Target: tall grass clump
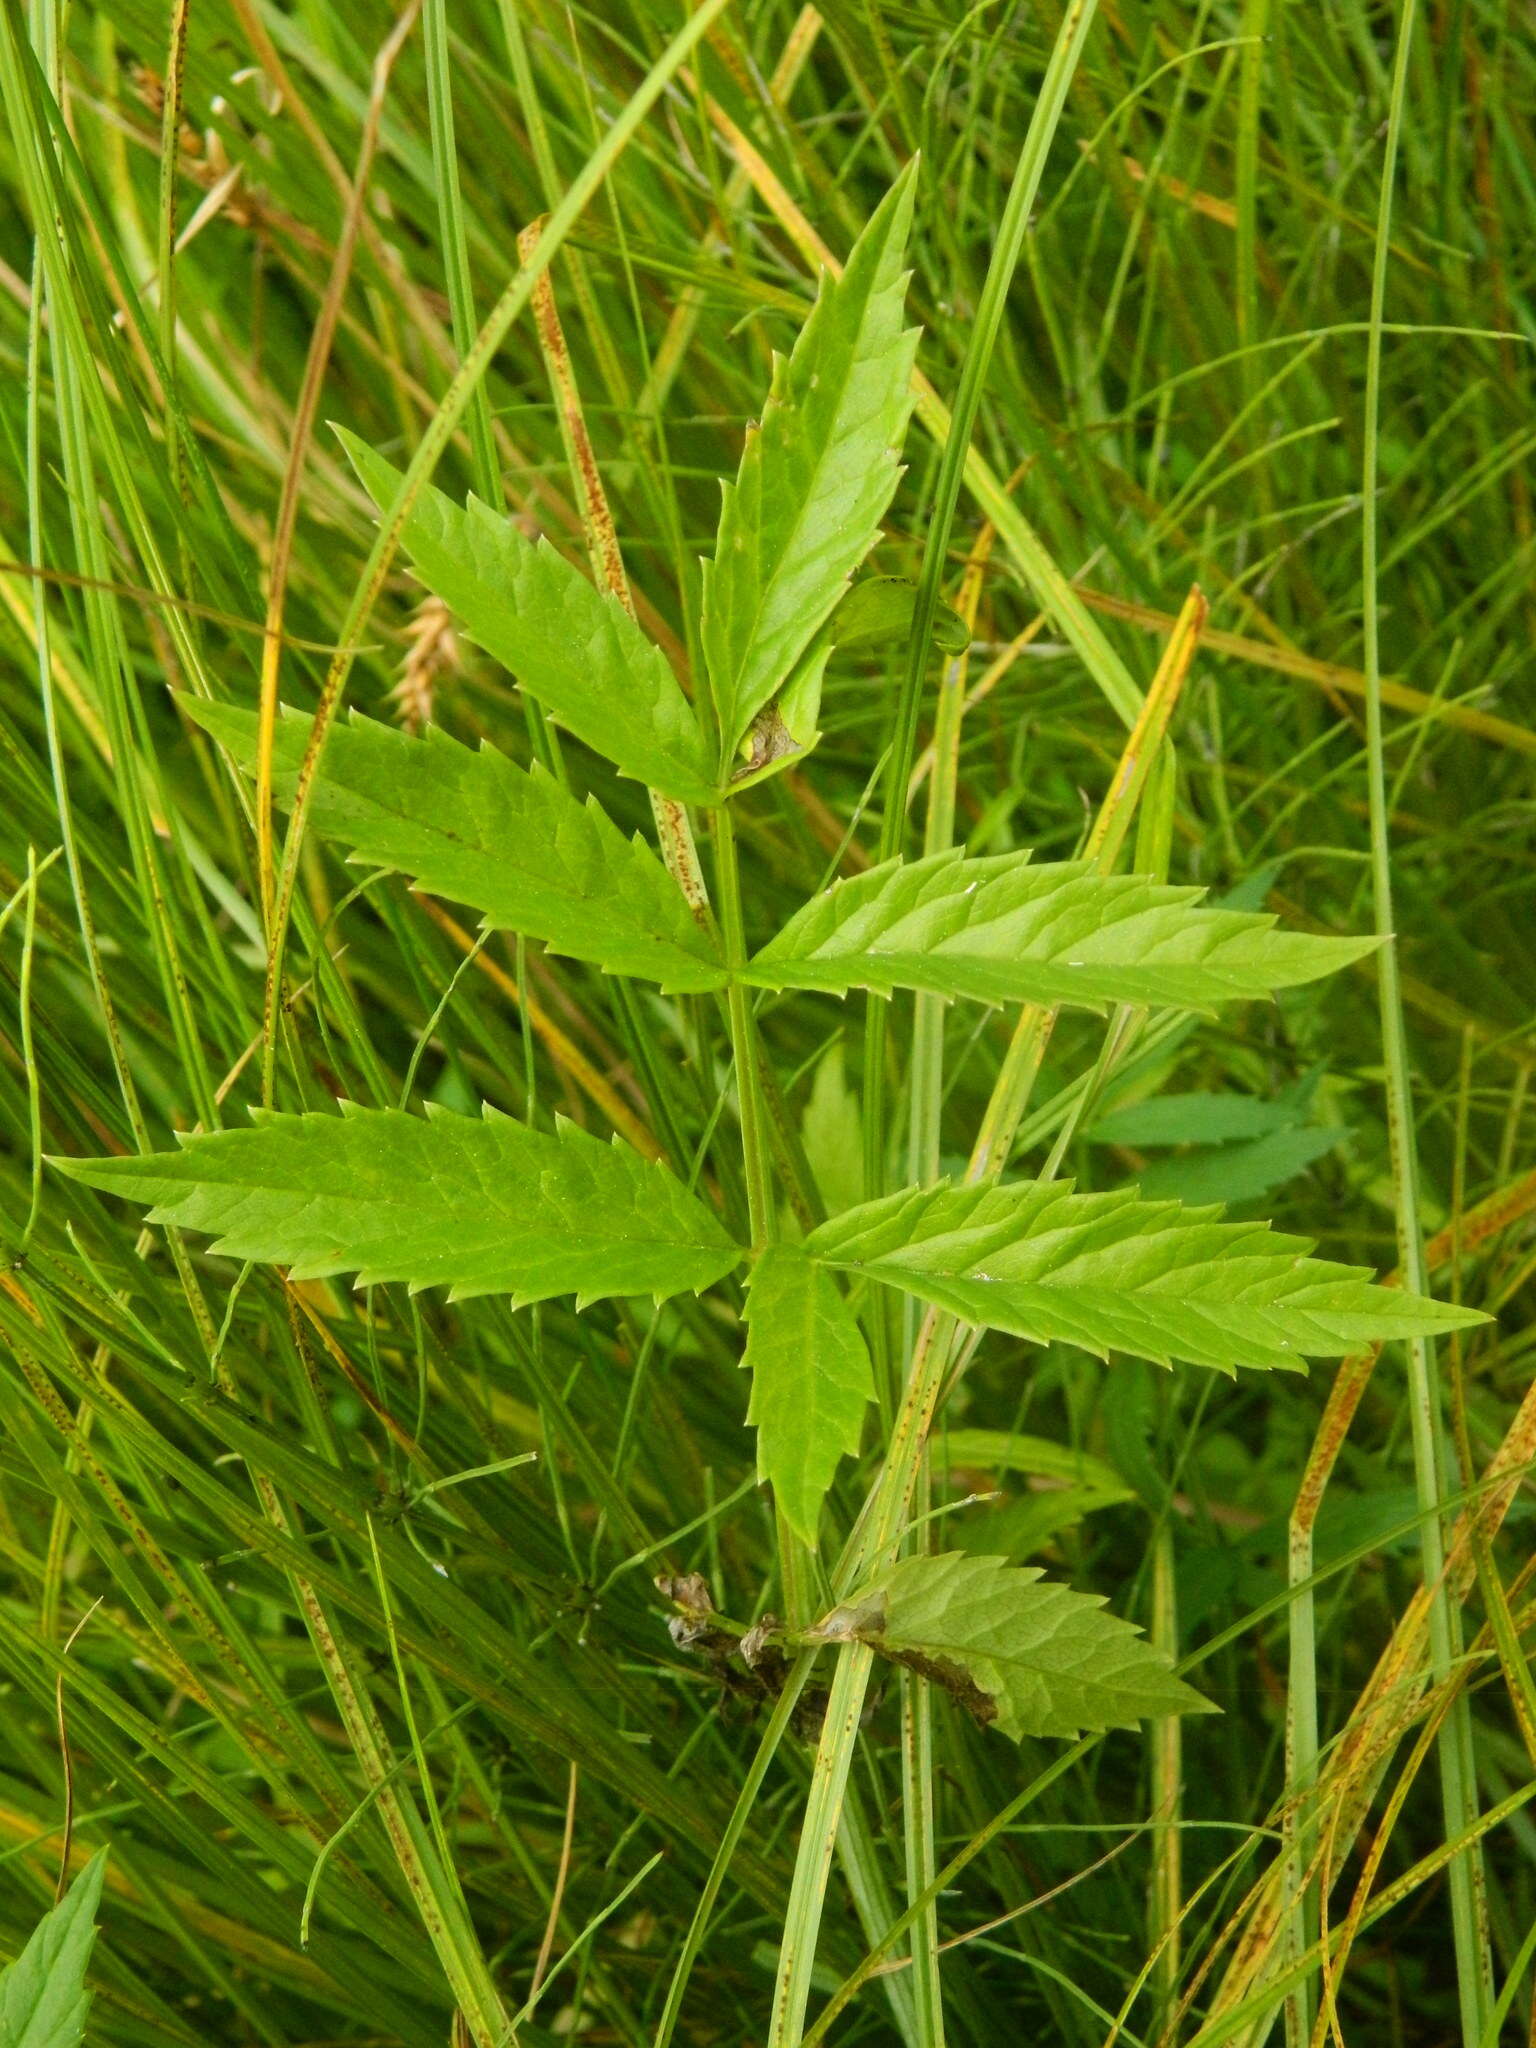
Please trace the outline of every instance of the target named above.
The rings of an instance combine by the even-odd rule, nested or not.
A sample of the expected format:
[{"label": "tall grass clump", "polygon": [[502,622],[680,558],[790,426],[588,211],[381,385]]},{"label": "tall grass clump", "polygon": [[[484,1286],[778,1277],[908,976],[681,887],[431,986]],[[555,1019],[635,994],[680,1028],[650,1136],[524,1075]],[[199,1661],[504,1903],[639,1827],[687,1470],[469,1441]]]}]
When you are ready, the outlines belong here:
[{"label": "tall grass clump", "polygon": [[1059,2043],[1068,2048],[1501,2048],[1536,2027],[1533,1252],[1532,360],[1536,43],[1502,5],[744,5],[32,0],[1,12],[0,495],[0,1113],[0,2048],[424,2048],[433,2043]]}]

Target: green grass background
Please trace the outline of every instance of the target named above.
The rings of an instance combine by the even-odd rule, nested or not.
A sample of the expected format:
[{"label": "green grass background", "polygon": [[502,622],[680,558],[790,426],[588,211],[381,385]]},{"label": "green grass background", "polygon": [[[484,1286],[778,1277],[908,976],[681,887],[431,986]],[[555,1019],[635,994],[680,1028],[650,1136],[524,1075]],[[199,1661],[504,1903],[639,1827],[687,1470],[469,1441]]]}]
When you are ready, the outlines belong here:
[{"label": "green grass background", "polygon": [[[40,1172],[39,1154],[157,1145],[257,1100],[263,980],[254,839],[240,792],[172,692],[254,703],[282,491],[304,408],[307,360],[347,222],[377,60],[397,18],[371,0],[9,5],[0,134],[0,1946],[12,1953],[52,1896],[66,1793],[55,1686],[63,1672],[75,1845],[111,1844],[92,2039],[145,2046],[447,2040],[454,2003],[403,1870],[389,1793],[407,1786],[433,1868],[453,1877],[442,1940],[482,1959],[511,2012],[564,1956],[521,2032],[529,2040],[652,2041],[681,1941],[757,1733],[676,1651],[651,1574],[687,1568],[746,1620],[772,1603],[772,1531],[752,1484],[738,1329],[695,1306],[517,1314],[310,1289],[141,1235],[121,1207]],[[1102,679],[1149,679],[1159,633],[1198,581],[1216,634],[1199,653],[1176,724],[1171,872],[1340,933],[1371,923],[1360,516],[1367,333],[1397,10],[1345,0],[1102,6],[1057,131],[974,438],[1105,639],[1099,680],[1048,621],[965,722],[958,832],[973,851],[1068,856],[1105,789],[1124,733]],[[1423,1174],[1417,1223],[1449,1232],[1436,1282],[1497,1313],[1444,1361],[1459,1485],[1474,1484],[1531,1382],[1534,32],[1502,0],[1433,0],[1417,16],[1402,100],[1380,393],[1380,658],[1396,923]],[[803,317],[814,275],[785,223],[799,215],[843,255],[897,170],[921,151],[910,305],[925,329],[920,364],[950,399],[1059,13],[1054,4],[730,6],[601,182],[551,271],[588,423],[644,618],[689,663],[700,557],[713,540],[719,478]],[[1181,1823],[1149,1831],[1151,1749],[1117,1734],[1059,1777],[975,1858],[942,1904],[957,2043],[1025,2038],[1096,2048],[1149,1961],[1160,1884],[1189,1904],[1179,1953],[1164,1949],[1120,2040],[1256,2040],[1211,2018],[1248,1889],[1272,1857],[1284,1797],[1287,1516],[1330,1377],[1231,1382],[1059,1355],[990,1337],[949,1416],[1079,1446],[1115,1468],[1123,1497],[1070,1519],[1017,1475],[955,1474],[953,1494],[997,1487],[946,1525],[958,1540],[1041,1562],[1171,1636],[1224,1712],[1184,1731]],[[415,447],[478,323],[517,265],[518,234],[554,206],[683,21],[673,1],[452,0],[409,25],[378,93],[377,142],[297,473],[281,692],[309,706],[373,537],[370,510],[323,423],[334,418],[400,461]],[[675,1006],[495,938],[471,965],[399,880],[305,849],[278,1064],[283,1106],[336,1096],[604,1114],[520,1018],[536,1003],[632,1114],[739,1206],[726,1041],[683,1034]],[[1159,1026],[1070,1145],[1082,1183],[1229,1199],[1387,1270],[1402,1216],[1384,1117],[1384,1058],[1371,964],[1266,1008]],[[1330,1484],[1319,1531],[1317,1700],[1326,1745],[1409,1605],[1419,1564],[1402,1360],[1382,1359]],[[1434,1775],[1414,1726],[1378,1758],[1374,1815],[1391,1813],[1376,1886],[1413,1878],[1336,1986],[1342,2038],[1373,2045],[1460,2039]],[[870,854],[897,672],[886,656],[835,669],[815,758],[742,805],[748,936],[762,937],[835,867]],[[679,2021],[678,2040],[761,2039],[806,1774],[803,1754],[770,1772]],[[446,488],[499,480],[511,512],[580,552],[577,498],[531,318],[512,327],[438,472]],[[1468,1616],[1471,1757],[1479,1804],[1532,1782],[1531,1685],[1518,1656],[1531,1518],[1525,1487],[1486,1556]],[[853,1191],[862,1036],[856,1005],[775,1002],[762,1015],[782,1090],[829,1196]],[[969,1842],[1056,1754],[940,1725],[940,1854]],[[1518,1806],[1487,1841],[1488,1944],[1522,2041],[1529,2016],[1536,1832]],[[434,716],[525,755],[530,742],[515,690],[468,646],[445,646],[430,680]],[[1007,1020],[961,1008],[947,1022],[946,1155],[963,1155],[1007,1043]],[[388,717],[421,591],[395,570],[372,613],[349,700]],[[1062,1027],[1034,1100],[1018,1167],[1039,1165],[1099,1050],[1091,1020]],[[982,583],[972,683],[1040,608],[1016,551],[994,545]],[[855,1784],[895,1892],[901,1882],[895,1718],[872,1718]],[[939,454],[915,425],[877,568],[915,575]],[[570,748],[575,774],[630,828],[648,825],[642,793]],[[867,1945],[834,1886],[822,1961],[840,1981]],[[839,2022],[838,2039],[900,2038],[878,1985]],[[1135,1105],[1156,1092],[1238,1097],[1158,1127]],[[1510,1189],[1513,1221],[1462,1248],[1458,1218]],[[964,491],[949,595],[984,511]],[[185,34],[180,119],[164,119],[173,38]],[[902,1103],[904,1011],[883,1085]],[[976,1933],[1037,1894],[1071,1886],[1037,1911]]]}]

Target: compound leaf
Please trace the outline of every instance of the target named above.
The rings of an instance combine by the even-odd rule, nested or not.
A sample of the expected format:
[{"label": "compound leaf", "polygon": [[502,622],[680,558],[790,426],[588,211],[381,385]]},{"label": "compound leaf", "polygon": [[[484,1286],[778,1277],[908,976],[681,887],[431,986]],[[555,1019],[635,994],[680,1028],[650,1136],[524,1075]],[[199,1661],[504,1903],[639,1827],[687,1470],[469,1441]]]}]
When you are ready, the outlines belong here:
[{"label": "compound leaf", "polygon": [[[558,721],[626,774],[675,799],[706,803],[717,800],[697,719],[665,657],[613,596],[600,590],[545,540],[530,542],[506,516],[471,496],[464,508],[430,485],[420,491],[403,527],[402,540],[421,578],[452,610],[470,638],[491,652]],[[362,482],[381,509],[389,507],[401,480],[400,472],[355,436],[337,429]]]},{"label": "compound leaf", "polygon": [[1166,1365],[1177,1358],[1227,1372],[1238,1366],[1297,1368],[1305,1358],[1348,1355],[1377,1340],[1435,1334],[1487,1320],[1479,1313],[1372,1283],[1368,1270],[1311,1258],[1311,1241],[1277,1233],[1263,1223],[1223,1222],[1219,1208],[1143,1201],[1132,1191],[1079,1194],[1067,1184],[1025,1182],[987,1187],[938,1186],[909,1190],[869,1203],[823,1224],[804,1241],[806,1251],[829,1264],[863,1273],[979,1325],[989,1325],[1037,1343],[1067,1342],[1103,1357],[1118,1351]]},{"label": "compound leaf", "polygon": [[752,1274],[746,1310],[748,1340],[743,1362],[753,1374],[748,1419],[757,1427],[759,1477],[771,1482],[780,1511],[801,1541],[814,1546],[826,1492],[843,1454],[857,1453],[866,1405],[874,1393],[870,1363],[858,1323],[832,1276],[794,1245],[774,1245],[763,1251]]},{"label": "compound leaf", "polygon": [[22,1952],[0,1972],[0,2042],[7,2048],[80,2048],[91,1998],[84,1980],[96,1934],[95,1919],[105,1869],[106,1851],[102,1849],[78,1875],[65,1897],[40,1920]]},{"label": "compound leaf", "polygon": [[1096,1008],[1111,1001],[1207,1010],[1222,1001],[1259,996],[1330,973],[1375,948],[1376,938],[1344,939],[1278,931],[1271,916],[1196,907],[1204,892],[1135,876],[1105,876],[1087,861],[1033,865],[1027,852],[975,859],[949,850],[915,862],[891,862],[840,882],[804,906],[751,962],[744,977],[759,986],[813,988],[839,993],[856,986],[885,994],[899,987],[996,1003],[1031,1002]]},{"label": "compound leaf", "polygon": [[[491,747],[468,748],[433,727],[419,740],[355,713],[328,737],[311,810],[316,828],[367,863],[398,869],[427,891],[474,905],[488,924],[539,939],[556,952],[597,964],[608,972],[647,978],[670,992],[702,992],[725,985],[724,966],[661,862],[639,838],[628,839],[591,798],[582,803],[539,766],[527,771]],[[243,768],[255,768],[257,716],[235,707],[183,700],[188,713],[225,745]],[[274,747],[274,783],[279,800],[290,802],[310,731],[310,720],[295,712],[279,720]]]},{"label": "compound leaf", "polygon": [[519,1304],[575,1292],[579,1305],[602,1297],[699,1291],[729,1272],[742,1255],[711,1212],[664,1167],[566,1124],[547,1135],[488,1108],[480,1120],[429,1108],[427,1118],[343,1103],[340,1115],[255,1112],[253,1126],[186,1138],[178,1153],[53,1162],[74,1179],[151,1207],[149,1220],[215,1235],[215,1252],[288,1266],[295,1280],[357,1272],[359,1284],[406,1281],[412,1290],[447,1285],[455,1299],[490,1292],[507,1293]]},{"label": "compound leaf", "polygon": [[1101,1598],[1042,1581],[1039,1568],[1010,1566],[1003,1558],[954,1553],[904,1558],[871,1583],[848,1604],[849,1627],[841,1627],[836,1613],[822,1626],[831,1637],[853,1635],[885,1655],[943,1685],[982,1719],[1012,1738],[1076,1737],[1083,1732],[1135,1726],[1142,1719],[1215,1709],[1174,1674],[1167,1660],[1143,1640],[1138,1629],[1105,1611]]},{"label": "compound leaf", "polygon": [[838,281],[823,275],[817,301],[788,358],[777,358],[760,425],[750,430],[735,483],[725,485],[714,562],[705,566],[703,641],[729,761],[755,716],[788,678],[874,542],[899,474],[899,451],[909,413],[916,332],[903,328],[903,255],[912,212],[912,177],[902,175],[871,218]]}]

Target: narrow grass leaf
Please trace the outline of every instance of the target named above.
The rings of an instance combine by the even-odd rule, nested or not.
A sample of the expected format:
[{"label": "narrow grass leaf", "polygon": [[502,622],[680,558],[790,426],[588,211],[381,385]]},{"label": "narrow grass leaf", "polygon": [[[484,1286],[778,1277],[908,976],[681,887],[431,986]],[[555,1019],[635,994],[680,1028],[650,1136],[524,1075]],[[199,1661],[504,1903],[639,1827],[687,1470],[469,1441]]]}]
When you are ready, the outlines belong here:
[{"label": "narrow grass leaf", "polygon": [[1166,1365],[1177,1359],[1228,1371],[1238,1366],[1297,1368],[1307,1356],[1343,1356],[1382,1340],[1450,1330],[1487,1320],[1480,1313],[1374,1284],[1366,1270],[1309,1257],[1311,1241],[1280,1234],[1261,1223],[1223,1222],[1220,1209],[1139,1200],[1133,1191],[1079,1194],[1063,1183],[1022,1183],[985,1187],[940,1186],[902,1191],[820,1225],[804,1243],[808,1253],[840,1268],[858,1271],[943,1308],[968,1323],[994,1327],[1038,1343],[1067,1342],[1103,1357],[1118,1351]]},{"label": "narrow grass leaf", "polygon": [[1122,1498],[1131,1497],[1119,1472],[1107,1462],[1075,1447],[1021,1432],[974,1427],[942,1430],[935,1439],[933,1449],[936,1460],[947,1465],[950,1471],[973,1469],[986,1472],[1018,1471]]},{"label": "narrow grass leaf", "polygon": [[1167,1660],[1142,1639],[1139,1629],[1105,1611],[1103,1599],[1044,1582],[1039,1568],[1010,1566],[1003,1558],[952,1553],[908,1557],[886,1570],[848,1604],[852,1633],[882,1654],[944,1686],[979,1717],[1012,1738],[1074,1738],[1083,1732],[1136,1726],[1144,1718],[1214,1710],[1209,1702],[1175,1676]]},{"label": "narrow grass leaf", "polygon": [[[488,925],[542,940],[552,951],[594,963],[609,972],[650,979],[669,992],[702,992],[725,985],[724,966],[661,861],[640,838],[627,838],[591,797],[581,802],[538,765],[527,771],[491,747],[470,749],[433,727],[419,740],[357,713],[333,730],[324,753],[311,813],[316,828],[365,863],[396,868],[425,890],[474,905]],[[234,707],[188,700],[183,707],[248,769],[255,768],[257,716]],[[309,719],[290,713],[278,723],[274,753],[274,789],[280,801],[291,800],[310,731]]]},{"label": "narrow grass leaf", "polygon": [[912,174],[900,177],[864,229],[839,280],[823,275],[817,301],[788,359],[778,357],[760,424],[750,431],[734,485],[726,483],[714,561],[706,566],[702,638],[727,757],[786,679],[842,595],[850,576],[873,545],[899,475],[899,453],[912,403],[911,382],[917,335],[903,326],[903,258],[912,212]]},{"label": "narrow grass leaf", "polygon": [[106,1850],[99,1851],[75,1880],[64,1898],[39,1922],[21,1953],[0,1974],[0,2042],[7,2048],[76,2048],[82,2042],[91,1998],[85,1979],[96,1931],[95,1918],[105,1870]]},{"label": "narrow grass leaf", "polygon": [[667,1296],[706,1287],[729,1271],[742,1255],[710,1211],[665,1168],[563,1122],[552,1136],[490,1110],[478,1119],[430,1109],[426,1118],[343,1103],[341,1115],[256,1113],[254,1126],[188,1138],[179,1152],[135,1158],[54,1161],[63,1171],[93,1186],[151,1207],[149,1220],[216,1236],[214,1250],[233,1257],[286,1265],[297,1280],[357,1272],[359,1285],[404,1281],[411,1290],[447,1285],[454,1299],[491,1292],[511,1294],[516,1305],[574,1292],[581,1304],[608,1296]]},{"label": "narrow grass leaf", "polygon": [[832,1275],[793,1245],[774,1245],[764,1250],[753,1272],[746,1310],[748,1341],[743,1362],[753,1375],[748,1420],[756,1426],[759,1476],[772,1483],[779,1510],[801,1541],[814,1546],[827,1489],[843,1456],[857,1453],[866,1407],[873,1394],[872,1368],[858,1323]]},{"label": "narrow grass leaf", "polygon": [[[472,496],[463,508],[433,486],[423,487],[403,528],[403,543],[424,583],[451,608],[470,638],[488,650],[555,719],[629,776],[681,801],[708,803],[716,798],[699,723],[665,657],[612,595],[601,590],[545,540],[530,542],[506,516]],[[360,479],[381,509],[393,502],[401,474],[355,435],[337,430]]]},{"label": "narrow grass leaf", "polygon": [[1206,1011],[1226,1000],[1256,997],[1327,975],[1374,949],[1376,938],[1336,938],[1278,931],[1271,916],[1200,908],[1201,889],[1163,885],[1139,876],[1102,876],[1090,862],[1033,864],[1026,852],[971,859],[950,850],[913,862],[891,862],[836,884],[803,907],[746,968],[745,979],[770,989],[811,988],[840,993],[855,987],[885,993],[904,988],[995,1003],[1069,1004],[1093,1009],[1117,1001]]}]

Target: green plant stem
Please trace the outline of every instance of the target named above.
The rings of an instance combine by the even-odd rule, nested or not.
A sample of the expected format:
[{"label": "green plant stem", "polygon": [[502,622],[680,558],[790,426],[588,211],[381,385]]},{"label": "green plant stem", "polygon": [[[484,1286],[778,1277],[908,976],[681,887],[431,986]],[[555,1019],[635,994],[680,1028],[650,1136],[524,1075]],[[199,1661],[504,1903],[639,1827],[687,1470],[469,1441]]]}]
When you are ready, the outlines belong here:
[{"label": "green plant stem", "polygon": [[[1245,0],[1241,56],[1239,121],[1236,157],[1235,292],[1235,325],[1240,346],[1247,351],[1257,338],[1258,287],[1257,234],[1258,165],[1262,112],[1262,83],[1266,60],[1271,0]],[[1245,400],[1253,400],[1259,359],[1247,352],[1241,360]],[[1254,422],[1254,438],[1261,438],[1261,423]],[[1267,480],[1267,469],[1260,476]]]},{"label": "green plant stem", "polygon": [[185,458],[181,449],[175,400],[176,328],[175,252],[180,139],[187,30],[190,0],[173,0],[165,76],[161,128],[160,180],[156,258],[160,348],[166,379],[164,428],[167,457],[178,494],[186,496]]},{"label": "green plant stem", "polygon": [[980,1127],[967,1170],[966,1180],[973,1182],[998,1177],[1005,1168],[1016,1133],[1040,1069],[1056,1020],[1056,1009],[1027,1004],[1018,1019]]},{"label": "green plant stem", "polygon": [[[1395,1185],[1399,1264],[1405,1286],[1420,1294],[1428,1288],[1419,1205],[1418,1166],[1411,1078],[1395,937],[1381,677],[1377,507],[1383,335],[1394,183],[1407,94],[1417,0],[1405,0],[1398,27],[1376,229],[1366,367],[1362,493],[1363,665],[1365,674],[1371,879],[1375,928],[1384,941],[1376,957],[1392,1172]],[[1470,1701],[1462,1691],[1450,1709],[1436,1747],[1447,1833],[1459,1845],[1448,1869],[1463,2048],[1478,2048],[1493,1994],[1470,1730]],[[1443,1408],[1433,1344],[1422,1337],[1408,1344],[1408,1391],[1416,1494],[1426,1514],[1420,1529],[1421,1558],[1429,1603],[1430,1659],[1435,1680],[1443,1683],[1461,1653],[1459,1612],[1445,1581]]]},{"label": "green plant stem", "polygon": [[342,1721],[369,1786],[406,1884],[477,2048],[499,2048],[508,2037],[509,2020],[475,1936],[452,1864],[444,1865],[405,1783],[398,1782],[376,1708],[358,1676],[340,1633],[313,1586],[296,1577],[294,1588]]},{"label": "green plant stem", "polygon": [[880,857],[889,858],[900,849],[906,813],[906,794],[914,761],[924,678],[955,514],[980,402],[1043,173],[1070,86],[1095,18],[1097,0],[1073,0],[1061,25],[1014,172],[973,325],[944,445],[915,601],[907,662],[896,713],[894,743],[887,763]]},{"label": "green plant stem", "polygon": [[692,1970],[707,1937],[710,1920],[736,1850],[744,1834],[771,1763],[790,1721],[814,1662],[813,1654],[799,1656],[790,1672],[742,1784],[690,1922],[656,2030],[652,2048],[667,2048],[673,2037]]},{"label": "green plant stem", "polygon": [[[758,1251],[772,1241],[774,1230],[770,1156],[758,1072],[758,1060],[750,991],[735,977],[728,988],[727,1005],[738,1105],[752,1247]],[[717,888],[722,938],[727,966],[734,971],[745,965],[746,954],[735,830],[729,805],[720,805],[713,814]]]},{"label": "green plant stem", "polygon": [[[1175,2012],[1179,1977],[1182,1894],[1181,1822],[1183,1778],[1181,1721],[1171,1715],[1154,1723],[1150,1731],[1153,1815],[1159,1827],[1154,1843],[1149,1919],[1150,1944],[1157,1956],[1155,1976],[1162,2002],[1161,2015],[1167,2025]],[[1154,1539],[1151,1639],[1176,1665],[1179,1646],[1171,1501],[1163,1510]]]},{"label": "green plant stem", "polygon": [[[805,1811],[795,1872],[786,1910],[769,2048],[797,2048],[802,2039],[827,1880],[843,1814],[843,1798],[873,1664],[873,1653],[863,1644],[851,1644],[839,1651]],[[840,1596],[853,1589],[898,1545],[919,1479],[927,1432],[942,1388],[954,1321],[933,1311],[924,1318],[915,1349],[913,1365],[875,1491],[847,1549],[833,1589]],[[936,1902],[931,1896],[909,1908],[909,1925],[919,1927]]]},{"label": "green plant stem", "polygon": [[[923,2048],[943,2043],[945,2037],[937,1899],[927,1895],[936,1867],[935,1761],[932,1688],[928,1680],[903,1672],[901,1683],[904,1848],[907,1902],[924,1901],[912,1930],[910,1946],[917,2039]],[[919,1508],[927,1499],[926,1466],[918,1493]],[[914,1541],[925,1541],[927,1531],[920,1531]]]},{"label": "green plant stem", "polygon": [[[1315,1793],[1320,1736],[1318,1709],[1316,1603],[1310,1584],[1314,1569],[1313,1527],[1310,1518],[1303,1524],[1294,1514],[1289,1531],[1288,1579],[1295,1596],[1288,1614],[1287,1727],[1287,1795],[1290,1802],[1288,1853],[1281,1887],[1287,1922],[1287,1956],[1293,1964],[1310,1948],[1318,1933],[1318,1911],[1315,1887],[1307,1881],[1317,1827]],[[1295,1985],[1285,2005],[1286,2048],[1306,2048],[1311,2036],[1313,2005],[1311,1983],[1303,1976]]]},{"label": "green plant stem", "polygon": [[[903,1673],[900,1688],[903,1792],[902,1813],[908,1902],[925,1894],[936,1869],[933,1701],[930,1685],[912,1673]],[[916,1185],[932,1184],[940,1174],[946,1004],[930,994],[919,993],[914,1004],[908,1143],[908,1178]],[[960,746],[969,655],[964,651],[944,663],[936,710],[923,849],[926,856],[950,848],[954,841]],[[921,2048],[941,2048],[945,2037],[937,1901],[930,1900],[914,1927],[911,1944],[914,2006]],[[909,1539],[920,1549],[928,1549],[931,1535],[925,1519],[932,1498],[926,1449],[919,1460],[914,1503],[920,1525]],[[960,600],[961,613],[972,631],[988,544],[973,551]],[[915,1328],[914,1309],[907,1305],[903,1325],[909,1333]]]},{"label": "green plant stem", "polygon": [[[422,20],[433,166],[454,346],[462,359],[474,342],[475,332],[473,297],[456,150],[446,0],[423,0]],[[496,454],[488,394],[482,381],[475,389],[469,405],[469,431],[477,490],[492,507],[501,503],[501,473]]]},{"label": "green plant stem", "polygon": [[18,1250],[24,1256],[38,1221],[42,1197],[43,1139],[41,1092],[34,1037],[32,987],[38,888],[41,871],[34,847],[29,845],[27,855],[26,909],[18,993],[19,1026],[23,1068],[26,1076],[30,1148],[31,1152],[29,1202]]},{"label": "green plant stem", "polygon": [[[916,1185],[938,1178],[940,1159],[940,1116],[943,1094],[943,1033],[947,1007],[939,997],[921,993],[915,998],[911,1067],[908,1178]],[[966,693],[967,659],[963,653],[946,662],[938,696],[932,749],[934,757],[923,846],[925,857],[953,846],[960,741]],[[964,608],[968,623],[972,623],[973,605]]]},{"label": "green plant stem", "polygon": [[[970,458],[977,415],[1041,179],[1071,83],[1096,14],[1097,0],[1073,0],[1061,25],[1017,162],[989,263],[943,445],[914,608],[906,662],[886,766],[880,850],[881,860],[893,858],[902,847],[927,663],[959,495]],[[871,1195],[882,1191],[884,1175],[883,1076],[889,1004],[872,997],[866,1007],[864,1115],[866,1186]]]},{"label": "green plant stem", "polygon": [[[734,977],[727,992],[727,1009],[737,1097],[751,1241],[755,1252],[773,1242],[777,1234],[772,1157],[760,1076],[760,1059],[750,991]],[[729,804],[722,804],[713,812],[716,881],[722,940],[728,967],[738,970],[747,960],[734,822]],[[808,1619],[815,1592],[816,1573],[812,1553],[793,1533],[775,1507],[775,1525],[783,1603],[787,1620],[793,1625]]]},{"label": "green plant stem", "polygon": [[875,1654],[864,1644],[850,1644],[837,1653],[822,1735],[813,1766],[811,1784],[805,1807],[799,1855],[784,1918],[779,1969],[767,2048],[789,2048],[802,2040],[825,1892],[842,1815],[845,1790]]},{"label": "green plant stem", "polygon": [[939,1871],[923,1895],[912,1902],[834,1995],[804,2039],[806,2048],[822,2041],[836,2019],[881,1962],[883,1955],[916,1923],[923,1910],[936,1902],[938,1895],[994,1841],[1037,1798],[1093,1749],[1100,1737],[1088,1736],[1081,1738],[1057,1758],[1008,1803]]},{"label": "green plant stem", "polygon": [[[858,1791],[857,1781],[851,1776],[844,1788],[841,1821],[837,1834],[837,1862],[866,1943],[877,1941],[900,1909],[886,1880],[885,1846],[873,1828]],[[921,2048],[925,2037],[920,2033],[914,1981],[910,1972],[891,1973],[885,1980],[884,1989],[893,2022],[907,2048]]]}]

